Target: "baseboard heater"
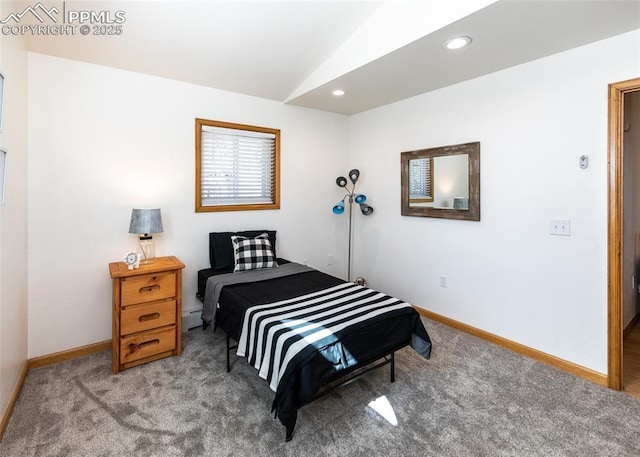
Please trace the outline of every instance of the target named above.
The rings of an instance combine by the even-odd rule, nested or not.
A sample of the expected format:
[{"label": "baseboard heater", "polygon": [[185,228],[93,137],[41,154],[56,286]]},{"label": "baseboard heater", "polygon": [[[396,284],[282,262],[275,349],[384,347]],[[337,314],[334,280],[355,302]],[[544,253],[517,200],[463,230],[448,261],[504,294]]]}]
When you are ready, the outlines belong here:
[{"label": "baseboard heater", "polygon": [[182,326],[183,332],[185,332],[193,329],[202,327],[203,322],[201,316],[203,310],[190,311],[187,315],[183,314],[182,319]]}]

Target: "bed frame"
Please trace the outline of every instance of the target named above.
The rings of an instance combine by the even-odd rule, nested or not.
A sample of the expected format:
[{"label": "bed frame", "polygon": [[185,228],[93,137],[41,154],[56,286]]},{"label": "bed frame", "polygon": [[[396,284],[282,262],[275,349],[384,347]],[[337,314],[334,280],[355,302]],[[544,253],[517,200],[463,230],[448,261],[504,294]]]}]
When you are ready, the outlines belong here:
[{"label": "bed frame", "polygon": [[[293,285],[280,275],[273,276],[274,283],[264,288],[256,288],[252,292],[244,291],[234,297],[233,292],[225,286],[219,295],[207,296],[207,282],[211,276],[233,272],[234,260],[231,235],[254,237],[266,233],[275,252],[276,230],[258,230],[241,232],[209,232],[209,255],[211,268],[198,270],[198,285],[196,297],[203,302],[203,329],[206,329],[212,320],[214,333],[219,326],[226,335],[226,369],[229,374],[231,369],[230,351],[238,349],[238,340],[241,336],[238,330],[243,318],[238,311],[224,312],[216,317],[216,308],[211,309],[212,303],[221,299],[226,295],[227,304],[234,301],[242,308],[259,299],[278,301],[287,296],[294,297],[312,290],[319,291],[344,283],[344,281],[316,270],[301,270],[294,268],[286,268],[296,274],[300,274],[301,282]],[[385,331],[390,338],[386,343],[372,351],[363,341],[356,343],[351,335],[350,341],[355,344],[359,352],[357,363],[344,366],[336,370],[321,368],[316,365],[304,375],[309,376],[303,389],[293,392],[300,395],[295,398],[289,395],[287,388],[277,389],[273,404],[273,410],[286,429],[286,442],[293,438],[298,409],[320,398],[338,388],[353,382],[371,371],[389,365],[390,369],[390,382],[395,382],[395,352],[407,346],[411,346],[426,359],[430,358],[431,342],[427,333],[414,310],[415,317],[404,314],[398,325],[402,328],[402,332],[413,330],[410,334],[396,333],[394,337]],[[276,257],[279,267],[291,262]],[[266,279],[264,275],[257,275],[259,281]],[[374,332],[382,332],[378,323]],[[248,285],[249,281],[239,281]],[[238,286],[227,281],[228,285]],[[218,307],[219,313],[224,310]],[[219,282],[224,283],[228,278]]]},{"label": "bed frame", "polygon": [[[396,347],[381,356],[365,362],[342,372],[336,378],[331,380],[309,401],[304,404],[308,404],[322,397],[340,387],[350,384],[371,371],[382,367],[386,365],[390,365],[390,383],[395,382],[395,352],[409,345],[409,340],[403,344]],[[230,352],[238,348],[237,343],[231,346],[231,338],[227,333],[226,338],[226,370],[228,374],[231,371]],[[286,431],[285,442],[291,441],[293,434]]]}]

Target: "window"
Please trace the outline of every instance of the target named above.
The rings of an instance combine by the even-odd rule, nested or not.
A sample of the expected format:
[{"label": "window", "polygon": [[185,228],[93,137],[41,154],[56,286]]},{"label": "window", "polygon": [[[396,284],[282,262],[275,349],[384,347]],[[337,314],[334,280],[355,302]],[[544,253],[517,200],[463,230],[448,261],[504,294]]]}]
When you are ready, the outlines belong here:
[{"label": "window", "polygon": [[420,158],[418,159],[409,160],[409,196],[411,204],[412,203],[434,202],[433,189],[433,158]]},{"label": "window", "polygon": [[280,131],[275,129],[200,119],[196,119],[196,212],[274,209],[279,209],[279,169]]}]

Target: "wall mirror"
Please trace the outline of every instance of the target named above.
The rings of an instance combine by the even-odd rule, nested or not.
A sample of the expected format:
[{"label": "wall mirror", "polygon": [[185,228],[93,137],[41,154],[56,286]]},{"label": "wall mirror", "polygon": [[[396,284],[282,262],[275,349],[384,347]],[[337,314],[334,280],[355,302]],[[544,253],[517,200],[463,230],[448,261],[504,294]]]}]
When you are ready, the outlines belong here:
[{"label": "wall mirror", "polygon": [[405,216],[415,216],[445,218],[480,221],[480,142],[462,144],[410,151],[401,153],[401,213]]}]

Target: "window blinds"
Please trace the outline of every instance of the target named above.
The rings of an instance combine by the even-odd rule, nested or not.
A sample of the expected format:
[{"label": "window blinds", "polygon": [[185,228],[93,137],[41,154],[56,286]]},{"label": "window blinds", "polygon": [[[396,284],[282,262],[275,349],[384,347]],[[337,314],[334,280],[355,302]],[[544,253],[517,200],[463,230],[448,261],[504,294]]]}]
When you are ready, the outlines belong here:
[{"label": "window blinds", "polygon": [[413,159],[409,161],[409,193],[410,199],[433,199],[432,170],[432,159],[428,158],[422,158],[420,159]]},{"label": "window blinds", "polygon": [[203,125],[201,133],[201,197],[203,205],[268,204],[274,203],[275,195],[275,134]]}]

